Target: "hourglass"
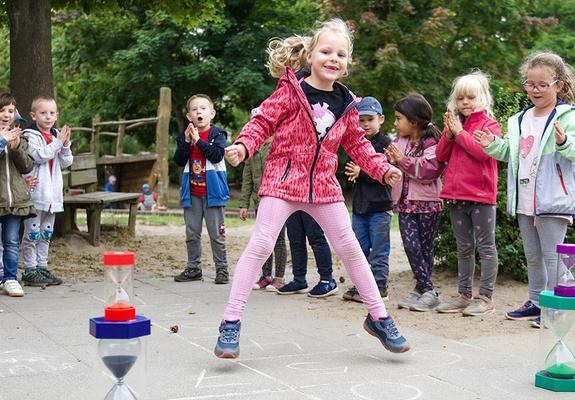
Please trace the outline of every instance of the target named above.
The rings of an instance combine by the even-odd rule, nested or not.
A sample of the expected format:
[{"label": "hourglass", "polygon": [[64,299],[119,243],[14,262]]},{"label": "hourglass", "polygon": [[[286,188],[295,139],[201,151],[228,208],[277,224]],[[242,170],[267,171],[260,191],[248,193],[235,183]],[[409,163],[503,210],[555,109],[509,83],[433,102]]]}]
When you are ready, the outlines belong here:
[{"label": "hourglass", "polygon": [[545,357],[543,368],[536,375],[535,386],[558,392],[575,392],[575,355],[572,350],[575,343],[575,281],[571,272],[575,266],[575,245],[569,244],[561,244],[556,247],[559,259],[557,267],[557,286],[552,290],[540,292],[539,300],[541,311],[541,345],[552,344],[551,349]]},{"label": "hourglass", "polygon": [[151,321],[143,316],[137,315],[133,302],[133,279],[134,253],[109,252],[104,254],[105,275],[109,286],[106,295],[105,316],[90,319],[90,334],[100,340],[98,346],[98,353],[104,364],[117,380],[106,396],[104,400],[133,400],[137,399],[135,394],[123,380],[142,353],[142,337],[149,335],[151,330]]}]

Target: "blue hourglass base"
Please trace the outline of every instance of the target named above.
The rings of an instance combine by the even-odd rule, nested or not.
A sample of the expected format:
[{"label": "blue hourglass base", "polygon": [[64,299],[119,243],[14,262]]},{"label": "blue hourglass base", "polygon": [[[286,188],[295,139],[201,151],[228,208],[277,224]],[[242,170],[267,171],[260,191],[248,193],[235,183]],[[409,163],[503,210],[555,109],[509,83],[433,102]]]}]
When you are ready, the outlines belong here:
[{"label": "blue hourglass base", "polygon": [[137,400],[137,397],[135,395],[126,384],[122,382],[117,382],[107,394],[104,400]]}]

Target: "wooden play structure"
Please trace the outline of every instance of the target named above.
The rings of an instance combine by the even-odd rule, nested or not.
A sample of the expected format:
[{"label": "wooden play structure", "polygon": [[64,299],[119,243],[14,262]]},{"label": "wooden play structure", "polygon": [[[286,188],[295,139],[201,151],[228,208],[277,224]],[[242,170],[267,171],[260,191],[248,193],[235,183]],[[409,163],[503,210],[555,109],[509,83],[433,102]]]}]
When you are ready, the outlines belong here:
[{"label": "wooden play structure", "polygon": [[[93,117],[92,128],[80,127],[73,127],[72,132],[91,133],[90,153],[76,154],[69,173],[65,174],[67,194],[64,198],[64,212],[60,220],[61,228],[57,230],[62,234],[76,229],[76,209],[86,209],[89,240],[93,246],[99,245],[101,213],[104,208],[115,204],[129,206],[129,233],[135,235],[135,222],[138,200],[142,183],[149,183],[158,195],[158,208],[167,207],[168,201],[168,156],[169,124],[171,112],[171,89],[163,87],[160,90],[160,101],[156,117],[127,120],[121,119],[114,121],[100,121],[99,116]],[[123,154],[123,146],[125,135],[132,129],[151,124],[156,125],[156,153]],[[117,179],[117,192],[97,192],[97,166],[110,166],[114,168]],[[116,138],[115,155],[100,155],[100,140],[102,136],[111,136]],[[117,132],[103,130],[111,126],[117,126]]]}]

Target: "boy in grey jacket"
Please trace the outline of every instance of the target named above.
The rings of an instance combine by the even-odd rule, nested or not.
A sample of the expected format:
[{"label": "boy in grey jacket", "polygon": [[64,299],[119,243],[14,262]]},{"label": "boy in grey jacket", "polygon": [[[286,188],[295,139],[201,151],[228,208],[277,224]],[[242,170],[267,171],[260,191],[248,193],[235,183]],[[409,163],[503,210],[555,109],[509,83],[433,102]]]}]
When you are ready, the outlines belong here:
[{"label": "boy in grey jacket", "polygon": [[29,152],[34,160],[34,167],[30,175],[37,179],[38,184],[31,194],[32,200],[37,211],[37,217],[28,219],[24,222],[23,251],[23,260],[24,272],[21,279],[26,285],[33,286],[58,285],[62,283],[61,279],[52,274],[47,268],[49,243],[53,234],[53,227],[55,219],[55,213],[63,211],[63,182],[61,169],[69,167],[73,163],[73,158],[70,148],[70,127],[64,126],[60,132],[54,126],[58,118],[57,104],[53,98],[48,96],[39,96],[34,99],[31,106],[30,116],[35,123],[23,132],[29,143]]}]

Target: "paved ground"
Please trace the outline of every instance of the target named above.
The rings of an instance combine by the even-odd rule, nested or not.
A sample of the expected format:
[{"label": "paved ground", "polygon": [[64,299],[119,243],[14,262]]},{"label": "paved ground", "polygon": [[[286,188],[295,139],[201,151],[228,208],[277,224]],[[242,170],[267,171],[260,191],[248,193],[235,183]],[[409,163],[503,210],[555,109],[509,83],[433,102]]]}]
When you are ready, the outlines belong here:
[{"label": "paved ground", "polygon": [[[344,307],[339,296],[318,300],[317,307],[310,311],[301,297],[259,292],[252,294],[244,320],[241,357],[235,361],[216,359],[212,352],[229,285],[217,286],[211,281],[176,284],[170,279],[153,279],[139,278],[136,283],[138,312],[153,320],[152,336],[147,339],[146,353],[126,379],[140,394],[140,399],[168,400],[201,399],[379,400],[438,399],[444,400],[499,399],[568,399],[572,394],[554,393],[534,388],[533,379],[537,366],[534,349],[538,347],[538,336],[527,330],[525,334],[505,337],[490,337],[461,341],[449,340],[402,327],[412,345],[412,351],[402,355],[389,354],[377,341],[362,330],[363,312],[351,321],[330,317],[329,307]],[[88,334],[88,319],[102,313],[102,283],[87,283],[70,286],[52,287],[45,289],[27,288],[25,298],[0,297],[0,399],[84,400],[103,399],[114,381],[96,355],[97,341]],[[178,324],[178,334],[172,333],[169,328]]]}]

